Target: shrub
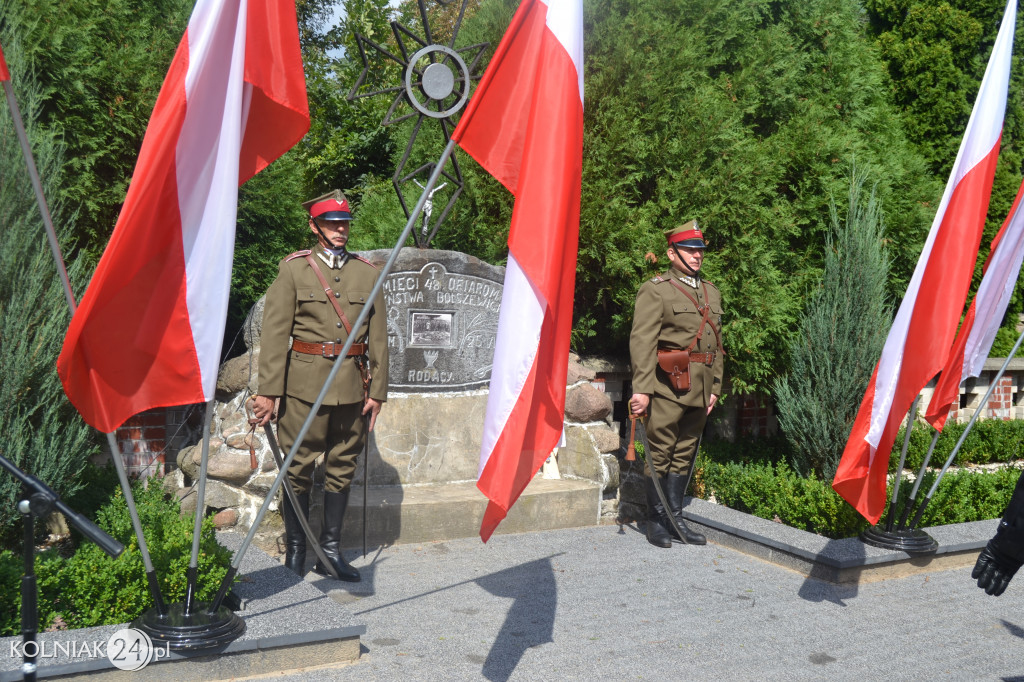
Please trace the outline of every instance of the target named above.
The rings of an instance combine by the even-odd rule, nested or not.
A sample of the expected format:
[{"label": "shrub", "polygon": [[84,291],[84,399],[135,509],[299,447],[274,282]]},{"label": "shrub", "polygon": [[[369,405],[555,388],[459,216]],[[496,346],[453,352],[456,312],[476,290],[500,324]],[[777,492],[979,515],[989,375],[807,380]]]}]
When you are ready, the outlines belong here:
[{"label": "shrub", "polygon": [[[975,423],[960,450],[954,463],[961,466],[971,464],[1008,463],[1024,459],[1024,420],[980,419]],[[905,468],[914,471],[919,469],[933,437],[933,430],[918,423],[912,430]],[[929,466],[941,467],[966,428],[966,424],[947,422],[936,444]],[[905,427],[901,427],[897,436],[890,461],[890,472],[894,472],[899,463],[900,453],[904,439]]]},{"label": "shrub", "polygon": [[[719,462],[711,460],[703,452],[698,459],[693,491],[706,499],[713,494],[719,504],[766,519],[779,521],[789,526],[835,538],[854,537],[867,527],[867,522],[831,488],[830,484],[814,476],[802,477],[791,470],[784,460],[777,463],[755,463]],[[999,518],[1008,504],[1021,471],[1012,468],[989,472],[961,471],[947,472],[922,518],[921,527]],[[934,481],[936,472],[928,472],[924,478],[917,500],[922,500]],[[906,504],[913,486],[904,481],[900,489],[900,505]]]},{"label": "shrub", "polygon": [[[141,555],[124,498],[119,489],[97,515],[97,525],[124,544],[126,550],[116,559],[111,559],[96,544],[84,542],[70,558],[64,559],[51,549],[36,556],[35,565],[39,585],[40,629],[50,627],[57,616],[69,627],[77,628],[130,622],[153,605]],[[184,600],[187,569],[191,554],[193,518],[180,516],[178,502],[165,500],[159,484],[144,488],[139,484],[134,491],[137,509],[164,599],[168,604]],[[213,598],[230,565],[231,553],[216,542],[211,517],[203,521],[200,545],[197,596],[200,601]],[[0,634],[14,634],[19,631],[20,601],[16,596],[21,573],[20,558],[6,552],[0,555],[0,597]]]},{"label": "shrub", "polygon": [[793,527],[834,538],[854,536],[868,525],[861,516],[833,491],[830,486],[813,475],[804,478],[792,471],[786,462],[742,465],[732,462],[718,463],[702,457],[698,461],[702,481],[708,495],[713,494],[718,502],[728,507],[770,520],[776,520]]},{"label": "shrub", "polygon": [[792,370],[774,383],[780,428],[793,444],[791,464],[801,474],[814,474],[824,479],[833,478],[859,407],[861,397],[870,378],[891,320],[891,313],[885,289],[889,268],[889,259],[884,245],[882,215],[874,191],[863,198],[863,178],[854,171],[850,186],[847,218],[840,220],[835,202],[831,203],[832,230],[826,238],[824,275],[801,317],[799,335],[789,347]]}]

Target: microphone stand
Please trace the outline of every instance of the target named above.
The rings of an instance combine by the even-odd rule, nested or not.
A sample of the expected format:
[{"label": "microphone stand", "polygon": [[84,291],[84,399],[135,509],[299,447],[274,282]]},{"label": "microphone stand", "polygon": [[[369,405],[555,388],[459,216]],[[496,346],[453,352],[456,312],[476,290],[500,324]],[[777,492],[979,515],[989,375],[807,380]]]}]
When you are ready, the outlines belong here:
[{"label": "microphone stand", "polygon": [[24,520],[24,543],[23,547],[24,571],[21,587],[21,611],[23,663],[22,667],[23,679],[29,682],[35,682],[38,665],[36,661],[39,651],[36,638],[38,630],[38,591],[34,565],[34,531],[35,519],[47,516],[55,509],[63,514],[70,523],[114,559],[125,549],[122,544],[64,503],[52,489],[37,478],[23,472],[0,453],[0,465],[21,482],[23,499],[16,505]]}]

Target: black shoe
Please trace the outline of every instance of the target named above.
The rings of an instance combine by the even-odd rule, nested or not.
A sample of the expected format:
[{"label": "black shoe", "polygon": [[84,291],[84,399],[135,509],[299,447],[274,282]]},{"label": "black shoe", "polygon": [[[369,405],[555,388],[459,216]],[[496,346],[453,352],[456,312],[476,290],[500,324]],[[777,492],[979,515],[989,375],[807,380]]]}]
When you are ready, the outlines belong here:
[{"label": "black shoe", "polygon": [[[285,525],[286,539],[285,566],[301,577],[304,573],[307,539],[287,494],[284,494],[282,505],[282,517]],[[309,501],[309,493],[304,493],[296,496],[300,507],[298,513],[302,514],[304,519],[308,519]],[[283,485],[291,485],[286,480]]]},{"label": "black shoe", "polygon": [[688,476],[669,473],[666,482],[667,496],[673,517],[682,532],[681,538],[674,528],[670,526],[671,535],[677,540],[686,544],[703,545],[707,543],[705,535],[688,528],[682,515],[682,510]]},{"label": "black shoe", "polygon": [[646,536],[649,543],[662,548],[668,548],[672,546],[671,536],[666,528],[669,524],[665,511],[655,488],[655,484],[652,478],[647,477],[645,486],[648,508],[648,518],[646,522]]},{"label": "black shoe", "polygon": [[[341,554],[340,547],[341,530],[349,495],[349,487],[339,492],[324,491],[324,515],[323,526],[320,537],[320,544],[321,548],[337,574],[338,579],[347,582],[359,582],[361,577],[357,569],[348,564]],[[333,577],[330,572],[319,560],[314,567],[313,571],[323,576]]]}]

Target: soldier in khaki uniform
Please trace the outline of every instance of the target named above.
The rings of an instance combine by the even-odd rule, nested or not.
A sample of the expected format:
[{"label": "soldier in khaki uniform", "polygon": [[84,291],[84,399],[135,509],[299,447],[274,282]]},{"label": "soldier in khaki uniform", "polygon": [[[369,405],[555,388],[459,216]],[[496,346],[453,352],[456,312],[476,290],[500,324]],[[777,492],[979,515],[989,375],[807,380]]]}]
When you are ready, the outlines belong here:
[{"label": "soldier in khaki uniform", "polygon": [[[720,334],[722,307],[720,291],[701,277],[700,272],[706,246],[695,220],[683,225],[666,231],[670,269],[644,283],[638,292],[630,341],[630,352],[633,371],[633,394],[630,401],[631,413],[639,415],[651,409],[647,430],[651,452],[647,459],[660,476],[671,510],[664,510],[651,478],[647,479],[647,499],[650,512],[646,526],[647,540],[658,547],[670,547],[675,533],[666,515],[672,513],[683,532],[683,537],[677,539],[689,544],[705,544],[706,537],[686,527],[681,512],[688,476],[696,455],[699,437],[721,391],[723,376],[723,350]],[[689,390],[677,390],[668,373],[659,364],[659,353],[667,350],[689,350]]]},{"label": "soldier in khaki uniform", "polygon": [[[314,250],[294,252],[280,263],[278,276],[267,292],[262,330],[259,369],[259,393],[253,401],[253,413],[262,426],[272,418],[276,399],[280,398],[278,429],[281,447],[289,452],[335,362],[343,363],[287,473],[303,509],[294,510],[285,495],[282,512],[286,527],[286,565],[301,576],[304,567],[306,541],[295,513],[308,514],[312,472],[317,455],[326,452],[324,514],[320,544],[341,579],[353,582],[361,580],[358,571],[343,559],[340,549],[341,529],[358,456],[387,396],[388,380],[387,316],[383,296],[369,302],[369,296],[379,274],[375,266],[346,250],[351,216],[346,198],[338,191],[304,204],[310,213],[309,225],[319,244]],[[336,357],[364,306],[373,304],[373,309],[364,325],[353,332],[357,338],[347,358]],[[369,382],[365,389],[360,364],[368,368]],[[323,575],[330,575],[318,561],[313,570]],[[342,317],[329,297],[341,306]]]}]

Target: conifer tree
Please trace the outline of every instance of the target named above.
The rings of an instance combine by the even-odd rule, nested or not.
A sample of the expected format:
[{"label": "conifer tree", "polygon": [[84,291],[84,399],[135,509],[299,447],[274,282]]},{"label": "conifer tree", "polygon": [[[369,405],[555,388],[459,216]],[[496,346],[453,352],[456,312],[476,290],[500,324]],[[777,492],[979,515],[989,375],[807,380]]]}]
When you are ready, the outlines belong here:
[{"label": "conifer tree", "polygon": [[790,346],[791,371],[773,384],[780,427],[792,445],[794,470],[804,475],[813,474],[828,481],[833,477],[868,382],[891,324],[892,313],[885,287],[889,267],[881,208],[874,191],[864,192],[865,177],[854,171],[850,181],[846,219],[841,221],[835,201],[831,205],[831,229],[826,238],[824,274],[801,316],[799,333]]},{"label": "conifer tree", "polygon": [[[0,283],[0,452],[18,467],[42,480],[64,498],[80,488],[80,478],[91,456],[97,452],[93,430],[84,423],[64,396],[55,365],[70,317],[65,294],[54,263],[7,104],[0,107]],[[63,149],[55,134],[38,126],[41,88],[25,65],[20,41],[9,32],[0,30],[0,42],[4,47],[19,102],[47,197],[58,197],[62,179]],[[20,486],[11,475],[0,474],[0,538],[10,541],[21,526],[15,504],[21,497]],[[66,246],[69,220],[64,204],[59,199],[50,204],[51,215]],[[79,268],[71,266],[69,273],[80,286]]]}]

